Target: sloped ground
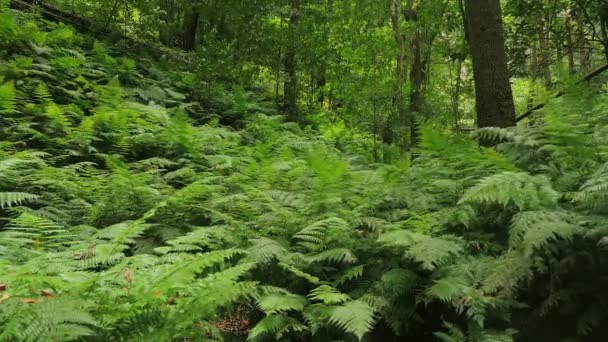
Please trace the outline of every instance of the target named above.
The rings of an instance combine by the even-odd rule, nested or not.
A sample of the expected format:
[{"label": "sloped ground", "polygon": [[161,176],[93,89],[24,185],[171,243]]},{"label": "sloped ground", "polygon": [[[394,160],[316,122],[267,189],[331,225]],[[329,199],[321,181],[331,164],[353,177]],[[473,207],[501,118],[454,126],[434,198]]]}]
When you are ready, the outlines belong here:
[{"label": "sloped ground", "polygon": [[[608,183],[606,115],[600,115],[604,99],[588,108],[568,97],[555,104],[560,115],[550,115],[542,128],[521,130],[488,130],[484,134],[503,141],[500,152],[479,149],[472,141],[451,140],[428,129],[423,133],[422,153],[413,166],[370,165],[365,157],[349,152],[365,150],[351,140],[342,141],[338,150],[334,141],[313,130],[304,131],[272,112],[268,105],[247,91],[227,91],[169,63],[130,57],[67,26],[40,21],[25,14],[0,11],[0,130],[0,197],[2,224],[0,231],[0,341],[191,341],[243,339],[277,341],[384,340],[507,341],[520,329],[519,339],[534,338],[548,324],[556,336],[581,336],[587,340],[603,337],[601,325],[606,313],[605,281]],[[582,118],[583,109],[597,111],[594,121]]]}]

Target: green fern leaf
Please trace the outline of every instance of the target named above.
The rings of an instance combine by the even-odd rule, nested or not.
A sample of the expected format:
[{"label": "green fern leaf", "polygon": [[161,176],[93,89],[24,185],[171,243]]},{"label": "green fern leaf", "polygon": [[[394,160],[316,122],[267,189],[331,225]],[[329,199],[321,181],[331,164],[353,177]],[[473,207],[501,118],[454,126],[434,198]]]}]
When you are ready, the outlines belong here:
[{"label": "green fern leaf", "polygon": [[295,319],[282,314],[272,315],[266,317],[259,321],[253,329],[249,333],[247,340],[250,341],[256,341],[260,340],[267,335],[274,335],[274,340],[279,340],[290,333],[295,332],[301,333],[307,331],[307,327]]},{"label": "green fern leaf", "polygon": [[513,205],[520,210],[531,210],[554,207],[557,203],[558,196],[557,192],[553,190],[548,179],[542,176],[534,176],[521,172],[504,172],[504,173],[493,175],[482,180],[475,186],[467,191],[460,200],[459,204],[498,205],[505,207],[509,205]]},{"label": "green fern leaf", "polygon": [[16,111],[16,94],[14,84],[13,82],[10,82],[0,85],[0,114],[14,114]]},{"label": "green fern leaf", "polygon": [[346,332],[354,334],[359,340],[362,340],[363,336],[373,328],[375,321],[375,314],[374,309],[364,302],[359,300],[352,300],[340,306],[334,307],[328,322],[342,329]]},{"label": "green fern leaf", "polygon": [[284,247],[278,242],[269,238],[260,238],[251,240],[252,245],[249,250],[250,256],[254,261],[263,264],[269,263],[270,261],[277,260],[282,260],[286,258],[289,254],[288,250]]},{"label": "green fern leaf", "polygon": [[321,285],[310,292],[308,296],[309,299],[315,301],[320,301],[326,304],[338,304],[343,303],[351,299],[349,296],[340,292],[334,288],[328,285]]},{"label": "green fern leaf", "polygon": [[327,261],[338,264],[349,264],[356,263],[358,260],[356,256],[348,249],[344,248],[333,248],[335,249],[330,249],[305,258],[310,262],[322,262]]},{"label": "green fern leaf", "polygon": [[10,207],[16,204],[20,204],[25,201],[32,201],[38,199],[38,196],[32,194],[20,192],[0,192],[0,208],[4,209],[6,207]]},{"label": "green fern leaf", "polygon": [[383,234],[379,237],[378,241],[388,246],[403,247],[407,248],[405,255],[410,258],[420,263],[424,269],[432,270],[445,264],[462,253],[464,251],[462,240],[458,238],[445,235],[442,237],[432,237],[427,235],[406,230],[395,230]]},{"label": "green fern leaf", "polygon": [[288,294],[271,294],[258,299],[258,305],[266,315],[272,315],[288,311],[302,311],[307,304],[307,300],[303,297],[298,295]]},{"label": "green fern leaf", "polygon": [[566,212],[556,211],[534,211],[530,212],[522,212],[514,216],[510,232],[510,244],[512,248],[522,248],[526,255],[530,255],[536,250],[541,249],[547,245],[550,241],[557,238],[567,240],[571,240],[575,235],[584,233],[583,229],[577,225],[569,222],[571,219]]}]

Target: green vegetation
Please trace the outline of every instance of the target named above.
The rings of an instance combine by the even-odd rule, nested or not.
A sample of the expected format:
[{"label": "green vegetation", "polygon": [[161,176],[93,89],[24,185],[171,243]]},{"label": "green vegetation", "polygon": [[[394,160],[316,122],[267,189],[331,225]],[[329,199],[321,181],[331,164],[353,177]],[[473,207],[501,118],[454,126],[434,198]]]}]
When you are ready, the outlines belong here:
[{"label": "green vegetation", "polygon": [[[474,81],[480,84],[480,53],[468,53],[482,33],[465,38],[460,1],[238,1],[158,1],[57,1],[30,8],[27,1],[0,1],[0,341],[433,341],[456,342],[530,341],[604,341],[608,332],[608,99],[602,74],[589,83],[578,81],[602,55],[597,51],[607,40],[594,41],[587,28],[606,29],[601,6],[589,1],[507,1],[503,4],[506,50],[513,85],[512,108],[497,116],[479,109],[497,105],[496,90],[474,93]],[[516,111],[542,101],[547,105],[514,128]],[[535,53],[548,54],[551,47],[567,53],[546,66]],[[544,36],[528,23],[540,14]],[[561,45],[569,36],[580,35],[575,45]],[[577,48],[584,58],[567,64]],[[538,52],[522,57],[522,44]],[[553,99],[553,90],[564,90],[564,95]],[[475,121],[479,127],[474,134],[467,133]],[[528,56],[538,64],[527,68]],[[549,67],[541,78],[537,68]],[[478,1],[466,0],[468,9]]]}]

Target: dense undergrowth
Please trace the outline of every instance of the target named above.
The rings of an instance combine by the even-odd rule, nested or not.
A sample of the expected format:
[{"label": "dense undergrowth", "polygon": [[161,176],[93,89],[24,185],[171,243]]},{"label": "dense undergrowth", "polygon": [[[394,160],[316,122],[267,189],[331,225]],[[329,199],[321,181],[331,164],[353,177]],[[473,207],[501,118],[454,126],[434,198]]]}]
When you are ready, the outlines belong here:
[{"label": "dense undergrowth", "polygon": [[413,163],[371,164],[365,149],[344,138],[339,144],[314,130],[303,130],[274,113],[272,106],[250,91],[221,89],[170,63],[130,57],[65,25],[52,24],[6,10],[0,12],[0,218],[0,341],[187,341],[228,340],[276,341],[390,340],[495,341],[526,340],[600,340],[606,334],[608,213],[608,99],[585,89],[577,91],[588,97],[564,97],[549,104],[542,121],[533,127],[508,130],[488,129],[481,133],[500,142],[498,149],[480,149],[472,139],[445,136],[431,129],[424,130],[420,151]]}]

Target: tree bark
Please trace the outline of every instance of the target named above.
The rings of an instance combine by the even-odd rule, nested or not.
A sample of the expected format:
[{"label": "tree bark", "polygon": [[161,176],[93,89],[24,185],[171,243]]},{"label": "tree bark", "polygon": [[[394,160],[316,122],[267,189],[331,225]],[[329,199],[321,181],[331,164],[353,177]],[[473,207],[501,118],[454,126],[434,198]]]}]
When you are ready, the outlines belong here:
[{"label": "tree bark", "polygon": [[551,88],[553,83],[549,59],[549,47],[547,33],[546,25],[543,23],[540,29],[539,34],[540,56],[540,62],[544,80],[544,84],[547,89]]},{"label": "tree bark", "polygon": [[476,95],[477,117],[478,127],[508,127],[516,125],[514,104],[505,50],[500,0],[465,0],[465,11],[468,24],[468,31],[473,62]]},{"label": "tree bark", "polygon": [[453,85],[453,90],[451,98],[452,110],[453,117],[454,121],[454,128],[456,132],[460,132],[460,123],[459,125],[460,117],[460,96],[462,83],[462,79],[461,75],[462,73],[463,59],[458,58],[456,62],[456,66],[455,82]]},{"label": "tree bark", "polygon": [[603,46],[603,50],[607,63],[608,61],[608,1],[600,0],[599,9],[600,26],[601,42]]},{"label": "tree bark", "polygon": [[[387,131],[383,134],[385,143],[391,143],[396,139],[391,135],[396,135],[392,128],[396,123],[399,128],[405,128],[407,124],[407,114],[405,109],[404,92],[404,88],[407,81],[406,44],[407,42],[405,34],[400,29],[400,8],[398,0],[389,0],[390,13],[391,19],[391,26],[395,43],[397,47],[395,77],[395,82],[393,92],[393,104],[395,111],[395,115],[391,115],[386,126]],[[408,145],[406,139],[402,139],[402,144],[405,149]]]},{"label": "tree bark", "polygon": [[410,129],[410,146],[415,147],[418,142],[418,129],[416,119],[417,116],[421,113],[423,104],[422,89],[422,85],[424,77],[424,71],[425,67],[422,60],[421,43],[420,33],[418,28],[414,28],[412,32],[411,50],[412,56],[412,62],[410,72],[410,96],[408,121]]},{"label": "tree bark", "polygon": [[288,32],[289,30],[287,45],[284,60],[285,74],[286,72],[284,83],[284,109],[289,120],[291,121],[300,122],[300,117],[297,105],[297,67],[296,50],[297,28],[299,20],[299,0],[291,0],[289,23]]},{"label": "tree bark", "polygon": [[187,51],[191,51],[195,49],[196,45],[196,40],[199,22],[199,16],[200,14],[198,8],[192,7],[185,13],[183,27],[183,49]]},{"label": "tree bark", "polygon": [[566,15],[565,22],[566,33],[567,47],[568,54],[567,52],[568,66],[569,74],[573,75],[576,71],[574,53],[574,42],[572,28],[572,23],[571,12],[569,9]]}]

